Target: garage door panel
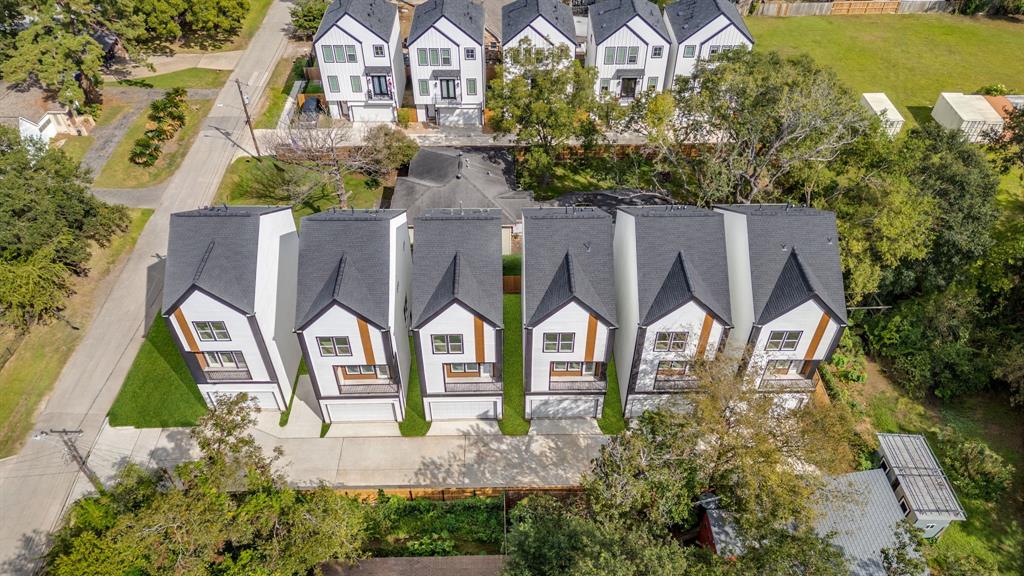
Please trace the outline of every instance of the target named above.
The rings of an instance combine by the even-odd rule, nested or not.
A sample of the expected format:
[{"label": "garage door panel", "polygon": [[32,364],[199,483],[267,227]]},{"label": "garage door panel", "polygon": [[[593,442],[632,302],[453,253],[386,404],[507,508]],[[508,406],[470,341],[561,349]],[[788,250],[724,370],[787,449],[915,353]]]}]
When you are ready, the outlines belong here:
[{"label": "garage door panel", "polygon": [[497,419],[497,403],[493,401],[467,401],[463,402],[441,401],[429,401],[431,418],[435,420],[468,419]]},{"label": "garage door panel", "polygon": [[358,422],[391,421],[397,421],[394,403],[389,402],[379,402],[375,403],[345,404],[326,404],[328,418],[333,422]]},{"label": "garage door panel", "polygon": [[594,418],[598,416],[599,399],[586,398],[566,398],[564,399],[547,399],[533,400],[531,405],[532,409],[531,418]]},{"label": "garage door panel", "polygon": [[378,121],[385,122],[392,121],[394,118],[391,107],[373,106],[352,106],[353,121]]}]

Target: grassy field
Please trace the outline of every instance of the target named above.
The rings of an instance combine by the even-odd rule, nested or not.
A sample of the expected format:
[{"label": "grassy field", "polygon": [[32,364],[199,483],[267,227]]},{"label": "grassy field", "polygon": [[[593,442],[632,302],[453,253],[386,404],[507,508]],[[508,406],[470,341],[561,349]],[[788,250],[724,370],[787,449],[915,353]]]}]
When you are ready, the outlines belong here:
[{"label": "grassy field", "polygon": [[95,180],[94,185],[99,188],[142,188],[161,183],[173,174],[180,165],[199,132],[200,126],[212,107],[213,100],[189,100],[185,126],[170,141],[163,143],[161,156],[154,166],[147,168],[131,163],[129,159],[129,153],[136,139],[144,135],[148,121],[145,113],[140,115],[130,126]]},{"label": "grassy field", "polygon": [[279,61],[272,74],[266,92],[267,96],[261,103],[254,126],[259,129],[266,129],[275,128],[283,110],[289,94],[295,81],[302,79],[305,61],[303,57],[292,59],[286,58]]},{"label": "grassy field", "polygon": [[[95,138],[89,134],[84,136],[69,136],[62,139],[64,143],[59,147],[73,159],[80,162],[91,147],[95,143]],[[96,127],[103,127],[111,124],[123,115],[129,108],[128,104],[118,103],[111,103],[103,106],[102,111],[96,117]]]},{"label": "grassy field", "polygon": [[14,354],[0,370],[0,458],[15,453],[30,429],[36,408],[51,390],[66,362],[84,334],[83,328],[91,322],[95,312],[94,306],[97,293],[110,274],[121,265],[126,254],[130,251],[151,215],[153,210],[130,210],[131,222],[128,230],[114,238],[108,246],[94,250],[88,266],[91,271],[88,277],[74,279],[75,294],[70,297],[63,313],[70,323],[55,322],[33,328],[21,341]]},{"label": "grassy field", "polygon": [[222,87],[230,75],[231,71],[200,68],[187,68],[182,70],[142,78],[118,81],[119,85],[162,89],[167,90],[176,87],[202,89],[210,89]]},{"label": "grassy field", "polygon": [[777,18],[765,17],[748,17],[746,21],[756,41],[756,50],[777,50],[784,54],[808,53],[818,62],[833,68],[841,79],[856,92],[885,92],[909,122],[927,120],[939,93],[952,91],[970,93],[987,84],[1000,83],[1024,91],[1024,22],[997,19],[936,14],[931,15],[812,17]]},{"label": "grassy field", "polygon": [[498,424],[505,435],[523,435],[529,433],[530,421],[525,419],[525,403],[523,373],[521,298],[520,294],[505,294],[503,304],[503,321],[504,325],[503,346],[503,418]]},{"label": "grassy field", "polygon": [[114,426],[132,426],[140,428],[155,428],[194,425],[207,410],[205,403],[181,355],[163,318],[158,316],[153,322],[143,343],[108,414],[110,424]]}]

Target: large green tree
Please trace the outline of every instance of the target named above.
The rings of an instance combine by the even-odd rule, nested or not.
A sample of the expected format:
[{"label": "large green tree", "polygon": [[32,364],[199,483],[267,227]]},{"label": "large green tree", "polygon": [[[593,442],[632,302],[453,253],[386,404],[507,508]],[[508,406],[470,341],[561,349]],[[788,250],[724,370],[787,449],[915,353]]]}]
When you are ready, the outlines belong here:
[{"label": "large green tree", "polygon": [[289,10],[291,18],[292,28],[296,36],[307,39],[311,39],[316,32],[330,3],[329,0],[297,0]]}]

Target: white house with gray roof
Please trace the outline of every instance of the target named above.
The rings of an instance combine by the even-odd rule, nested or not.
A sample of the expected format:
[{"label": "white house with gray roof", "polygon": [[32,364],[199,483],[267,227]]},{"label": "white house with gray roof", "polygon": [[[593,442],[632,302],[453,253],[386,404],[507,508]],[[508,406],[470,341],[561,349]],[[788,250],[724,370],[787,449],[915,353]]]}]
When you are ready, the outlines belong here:
[{"label": "white house with gray roof", "polygon": [[332,0],[313,39],[314,48],[330,115],[334,118],[345,118],[351,121],[394,121],[404,93],[406,75],[401,43],[398,11],[396,6],[386,0]]},{"label": "white house with gray roof", "polygon": [[782,405],[795,408],[806,402],[816,385],[816,370],[820,362],[830,358],[847,324],[844,288],[839,256],[838,237],[834,213],[803,207],[784,205],[716,205],[716,210],[724,216],[726,251],[728,257],[731,312],[734,327],[726,344],[732,356],[745,358],[745,366],[759,390],[777,395]]},{"label": "white house with gray roof", "polygon": [[672,39],[658,6],[647,0],[602,0],[589,7],[589,25],[585,64],[597,68],[598,78],[595,89],[598,94],[610,94],[625,104],[645,90],[661,91],[667,84]]},{"label": "white house with gray roof", "polygon": [[[502,7],[502,28],[503,50],[507,51],[511,48],[529,46],[534,49],[553,50],[563,49],[569,59],[575,57],[576,49],[575,27],[571,8],[565,3],[558,0],[514,0]],[[507,71],[510,62],[505,61]]]},{"label": "white house with gray roof", "polygon": [[482,126],[486,86],[484,43],[484,8],[471,0],[428,0],[415,8],[407,42],[414,102],[419,121],[433,121],[440,125],[459,126]]},{"label": "white house with gray roof", "polygon": [[497,419],[502,417],[502,391],[503,303],[501,245],[501,216],[499,210],[471,209],[437,209],[427,211],[416,219],[413,270],[412,327],[420,378],[420,388],[427,420],[474,419]]},{"label": "white house with gray roof", "polygon": [[171,214],[163,291],[163,315],[183,357],[206,402],[213,406],[221,395],[248,393],[263,409],[284,410],[291,396],[292,384],[300,359],[299,345],[293,334],[298,239],[290,208],[233,206],[201,209]]},{"label": "white house with gray roof", "polygon": [[410,366],[409,339],[411,251],[406,214],[400,210],[335,210],[303,217],[298,259],[298,283],[295,327],[321,417],[326,422],[381,421],[401,421],[405,413],[405,392]]},{"label": "white house with gray roof", "polygon": [[723,216],[711,210],[681,206],[619,207],[615,223],[614,258],[619,328],[616,332],[615,353],[620,393],[626,417],[632,418],[698,387],[692,367],[697,359],[712,360],[724,345],[731,325],[729,282]]},{"label": "white house with gray roof", "polygon": [[881,466],[898,501],[901,512],[910,522],[923,531],[923,537],[936,538],[954,521],[966,521],[966,514],[941,466],[922,435],[878,433]]},{"label": "white house with gray roof", "polygon": [[523,210],[524,223],[522,277],[522,300],[525,406],[526,418],[593,418],[601,414],[607,383],[607,368],[611,357],[617,321],[612,239],[613,227],[611,215],[597,208],[568,208],[529,208]]},{"label": "white house with gray roof", "polygon": [[664,16],[673,40],[670,53],[669,82],[665,86],[669,89],[679,77],[688,78],[692,77],[699,61],[708,59],[712,56],[729,49],[740,48],[751,49],[754,43],[753,38],[734,2],[730,0],[679,0],[665,7]]}]

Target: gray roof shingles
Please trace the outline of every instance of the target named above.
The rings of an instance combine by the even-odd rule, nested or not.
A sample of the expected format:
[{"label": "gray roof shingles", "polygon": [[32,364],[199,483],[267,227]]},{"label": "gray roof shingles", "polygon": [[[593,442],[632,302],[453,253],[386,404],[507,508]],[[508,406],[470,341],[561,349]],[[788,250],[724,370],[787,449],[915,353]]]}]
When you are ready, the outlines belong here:
[{"label": "gray roof shingles", "polygon": [[412,287],[413,285],[412,320],[414,329],[420,328],[452,302],[458,302],[496,327],[503,327],[503,301],[501,245],[501,218],[499,210],[467,209],[437,209],[427,211],[415,220],[414,231]]},{"label": "gray roof shingles", "polygon": [[960,520],[966,519],[966,515],[949,481],[923,436],[915,434],[892,434],[878,433],[879,449],[886,462],[892,469],[904,490],[909,506],[922,516]]},{"label": "gray roof shingles", "polygon": [[516,0],[502,7],[502,39],[507,42],[525,29],[538,17],[542,17],[563,34],[570,44],[575,45],[575,27],[571,7],[559,0]]},{"label": "gray roof shingles", "polygon": [[597,208],[530,208],[523,210],[524,226],[524,326],[531,328],[575,298],[613,327],[617,324],[612,253],[612,217],[607,213]]},{"label": "gray roof shingles", "polygon": [[734,25],[753,43],[753,38],[735,4],[729,0],[680,0],[665,7],[665,11],[677,43],[682,43],[721,15],[726,17]]},{"label": "gray roof shingles", "polygon": [[232,206],[206,208],[172,214],[170,218],[168,244],[164,278],[163,311],[168,314],[194,286],[248,314],[254,313],[260,216],[289,207]]},{"label": "gray roof shingles", "polygon": [[844,325],[847,320],[844,287],[838,247],[838,235],[834,213],[806,207],[762,204],[744,205],[720,205],[716,208],[746,215],[755,324],[763,325],[812,298],[817,298],[831,313],[834,319]]},{"label": "gray roof shingles", "polygon": [[596,43],[600,44],[634,18],[638,16],[654,29],[666,42],[670,42],[670,35],[657,5],[647,0],[602,0],[589,7],[589,16]]},{"label": "gray roof shingles", "polygon": [[386,0],[333,0],[325,12],[314,38],[314,42],[320,39],[328,30],[334,26],[347,14],[385,41],[390,39],[393,27],[396,21],[397,7]]},{"label": "gray roof shingles", "polygon": [[328,306],[337,303],[382,329],[389,327],[388,317],[389,260],[394,247],[390,246],[390,221],[400,214],[402,210],[337,210],[311,215],[302,219],[298,261],[298,282],[296,304],[296,329],[302,329]]},{"label": "gray roof shingles", "polygon": [[484,10],[482,5],[468,0],[429,0],[415,7],[414,13],[406,45],[410,45],[432,26],[442,18],[446,18],[470,37],[482,45],[484,40]]},{"label": "gray roof shingles", "polygon": [[698,301],[725,324],[731,324],[728,272],[723,215],[710,210],[689,206],[650,206],[646,207],[621,207],[620,210],[635,217],[639,311],[642,324],[649,324],[693,299]]}]

